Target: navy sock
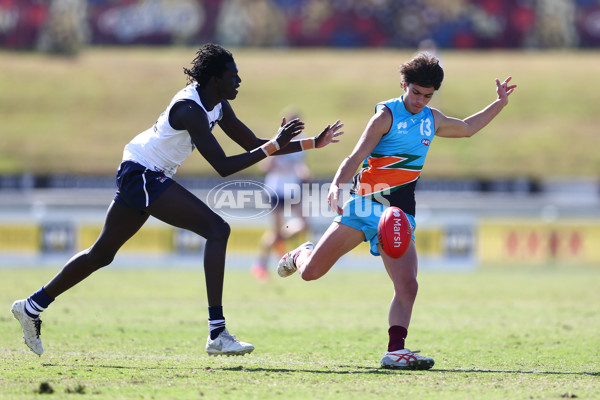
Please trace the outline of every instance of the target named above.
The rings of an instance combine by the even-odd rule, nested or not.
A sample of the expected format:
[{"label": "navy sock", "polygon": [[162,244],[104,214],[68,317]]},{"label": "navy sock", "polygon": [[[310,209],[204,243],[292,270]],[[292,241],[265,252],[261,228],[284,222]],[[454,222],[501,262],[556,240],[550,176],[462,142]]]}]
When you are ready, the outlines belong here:
[{"label": "navy sock", "polygon": [[27,300],[25,308],[25,312],[32,318],[37,318],[41,312],[45,310],[54,300],[48,296],[42,287],[36,292],[27,298]]},{"label": "navy sock", "polygon": [[209,321],[210,338],[212,340],[216,339],[223,330],[225,330],[225,319],[223,315],[223,310],[222,306],[209,306],[208,308],[209,318],[208,323]]}]

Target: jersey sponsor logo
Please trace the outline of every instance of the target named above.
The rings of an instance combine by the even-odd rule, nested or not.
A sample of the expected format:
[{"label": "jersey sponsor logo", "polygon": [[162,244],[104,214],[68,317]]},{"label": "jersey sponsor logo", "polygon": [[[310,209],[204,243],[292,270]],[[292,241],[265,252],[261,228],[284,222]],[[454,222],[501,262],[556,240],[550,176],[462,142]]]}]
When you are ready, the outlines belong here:
[{"label": "jersey sponsor logo", "polygon": [[428,146],[430,145],[431,141],[428,139],[422,139],[421,142],[423,145]]},{"label": "jersey sponsor logo", "polygon": [[409,131],[407,130],[408,126],[408,123],[405,121],[400,121],[396,126],[397,129],[400,134],[408,134]]}]

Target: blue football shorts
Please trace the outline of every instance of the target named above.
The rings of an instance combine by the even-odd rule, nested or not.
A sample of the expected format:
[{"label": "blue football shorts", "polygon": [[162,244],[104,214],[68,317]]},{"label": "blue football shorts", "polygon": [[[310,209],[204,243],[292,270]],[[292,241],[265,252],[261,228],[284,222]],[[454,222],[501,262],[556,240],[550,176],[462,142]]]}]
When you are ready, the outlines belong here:
[{"label": "blue football shorts", "polygon": [[[352,198],[345,203],[343,207],[343,214],[335,216],[334,221],[338,222],[364,232],[365,240],[370,242],[370,253],[375,256],[381,256],[377,247],[379,242],[377,231],[379,220],[387,206],[359,195],[352,195]],[[416,223],[413,215],[406,214],[409,221],[413,229],[412,241],[415,239],[414,232],[416,228]]]},{"label": "blue football shorts", "polygon": [[146,208],[168,188],[174,181],[162,172],[148,169],[142,165],[132,161],[125,161],[120,164],[116,174],[117,192],[114,198],[115,202],[140,211],[140,214],[144,214]]}]

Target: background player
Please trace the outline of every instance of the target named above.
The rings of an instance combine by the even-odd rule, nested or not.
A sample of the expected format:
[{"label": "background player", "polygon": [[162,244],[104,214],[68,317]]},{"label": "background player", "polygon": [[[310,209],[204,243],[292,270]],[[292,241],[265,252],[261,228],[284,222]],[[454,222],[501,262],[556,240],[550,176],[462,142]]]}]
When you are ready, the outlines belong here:
[{"label": "background player", "polygon": [[[271,215],[271,225],[261,238],[258,258],[251,268],[253,276],[261,281],[266,281],[269,276],[269,259],[272,252],[276,253],[278,258],[284,255],[287,251],[286,242],[309,232],[310,228],[306,217],[302,211],[301,195],[302,191],[302,184],[310,180],[311,173],[305,161],[304,152],[298,152],[279,156],[267,158],[262,164],[265,175],[264,184],[272,191],[271,202],[273,209]],[[284,111],[287,120],[300,119],[300,114],[294,109]],[[286,211],[291,211],[293,215],[285,215]]]}]

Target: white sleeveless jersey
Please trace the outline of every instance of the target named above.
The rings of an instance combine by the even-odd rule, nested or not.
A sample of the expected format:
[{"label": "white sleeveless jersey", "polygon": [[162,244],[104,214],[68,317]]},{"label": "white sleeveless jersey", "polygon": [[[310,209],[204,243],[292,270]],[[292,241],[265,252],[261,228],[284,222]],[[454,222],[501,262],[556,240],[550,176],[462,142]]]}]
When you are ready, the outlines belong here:
[{"label": "white sleeveless jersey", "polygon": [[220,102],[211,111],[207,111],[201,101],[197,89],[197,82],[185,87],[174,96],[166,110],[161,114],[153,127],[139,134],[125,146],[123,154],[123,161],[134,161],[151,170],[163,172],[167,177],[172,177],[182,163],[193,151],[195,147],[187,130],[176,130],[169,125],[169,113],[175,103],[182,100],[191,100],[197,103],[206,113],[211,130],[222,117],[222,106]]}]

